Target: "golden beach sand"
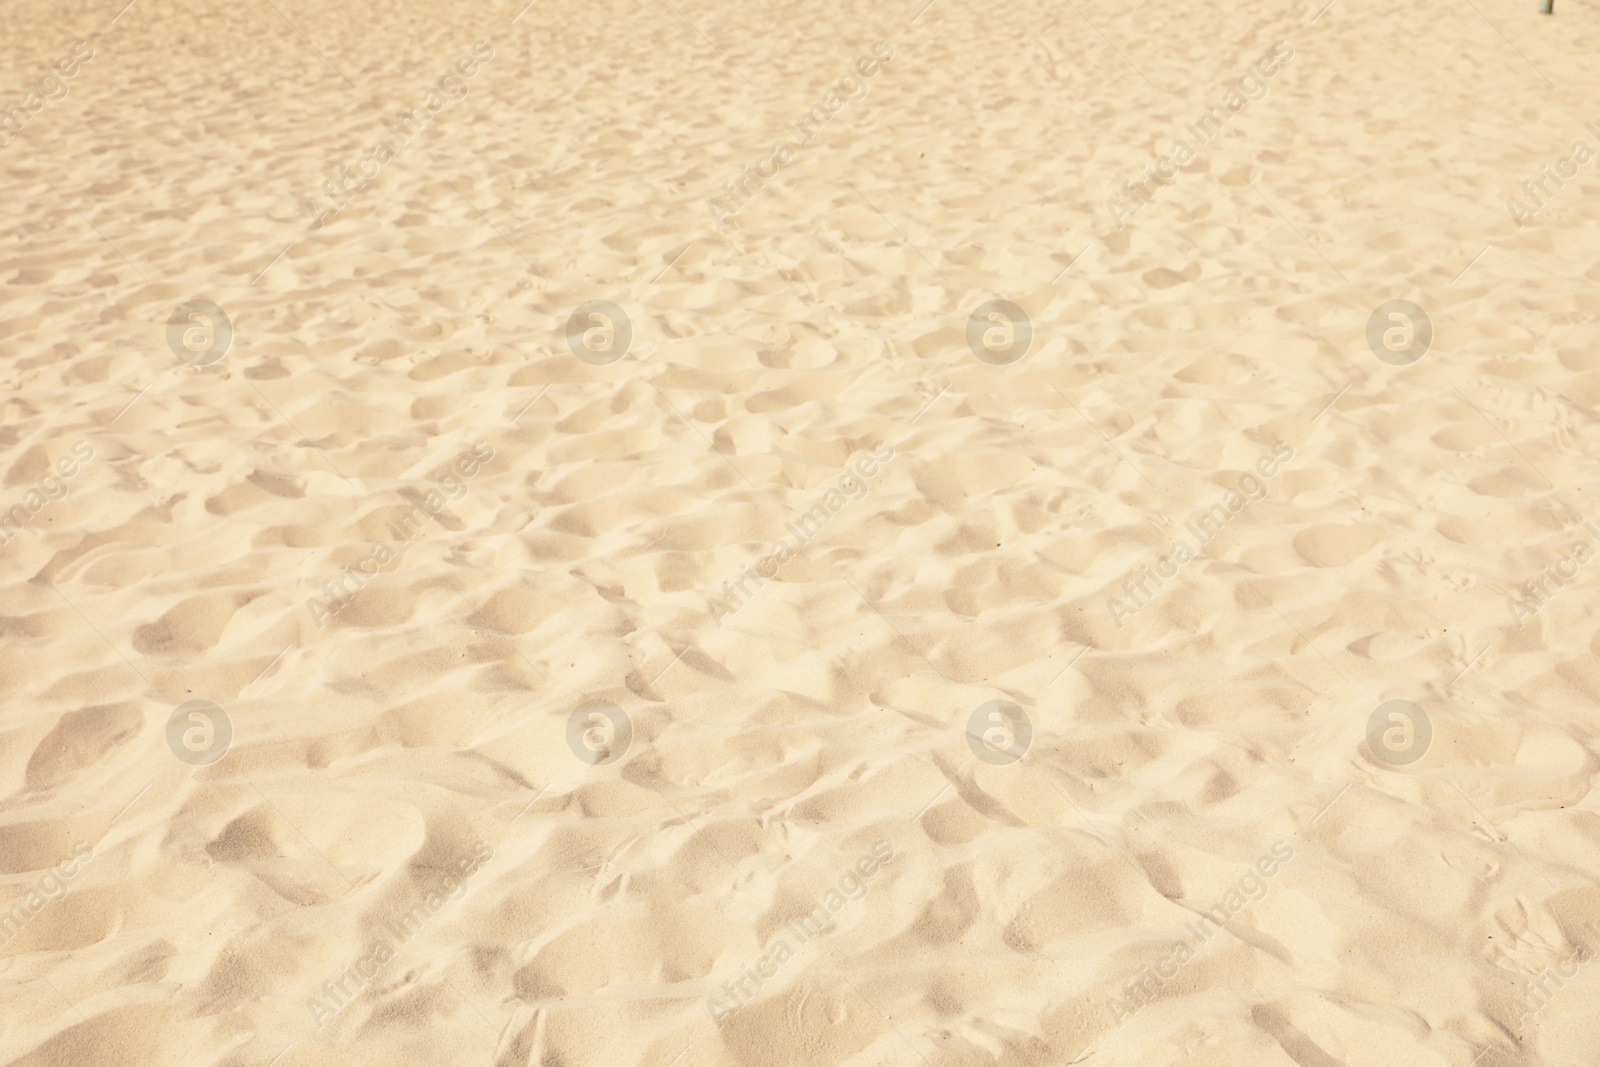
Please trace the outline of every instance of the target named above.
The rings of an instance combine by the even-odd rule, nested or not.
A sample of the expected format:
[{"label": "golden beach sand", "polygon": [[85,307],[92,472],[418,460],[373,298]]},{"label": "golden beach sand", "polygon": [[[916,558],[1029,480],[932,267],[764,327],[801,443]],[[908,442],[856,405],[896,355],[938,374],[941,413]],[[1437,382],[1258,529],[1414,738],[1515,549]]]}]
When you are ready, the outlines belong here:
[{"label": "golden beach sand", "polygon": [[0,13],[0,625],[0,1062],[35,1067],[466,1065],[561,1067],[1491,1067],[1592,1065],[1600,1045],[1600,664],[1600,158],[1600,7],[1586,0],[1416,0],[1155,3],[783,2],[17,0]]}]

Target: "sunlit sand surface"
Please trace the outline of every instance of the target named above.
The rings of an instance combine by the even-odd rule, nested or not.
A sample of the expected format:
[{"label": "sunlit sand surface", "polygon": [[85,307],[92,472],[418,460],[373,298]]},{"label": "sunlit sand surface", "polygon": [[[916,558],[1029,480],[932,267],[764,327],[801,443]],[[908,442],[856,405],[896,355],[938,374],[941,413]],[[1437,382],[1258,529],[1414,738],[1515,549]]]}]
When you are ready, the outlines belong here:
[{"label": "sunlit sand surface", "polygon": [[566,1067],[1290,1067],[1571,1067],[1600,1048],[1597,581],[1600,576],[1600,7],[1526,0],[1240,3],[523,2],[19,2],[6,6],[0,64],[0,625],[0,1060],[29,1067],[459,1065]]}]

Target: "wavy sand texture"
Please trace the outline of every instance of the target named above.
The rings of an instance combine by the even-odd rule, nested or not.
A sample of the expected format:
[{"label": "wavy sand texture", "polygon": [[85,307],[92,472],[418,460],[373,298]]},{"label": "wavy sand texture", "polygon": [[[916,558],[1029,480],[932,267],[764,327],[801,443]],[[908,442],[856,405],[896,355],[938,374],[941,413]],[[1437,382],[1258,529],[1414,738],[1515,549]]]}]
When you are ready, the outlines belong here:
[{"label": "wavy sand texture", "polygon": [[[0,16],[0,120],[20,106],[0,155],[0,514],[0,839],[0,1059],[28,1066],[401,1064],[692,1067],[938,1065],[1568,1067],[1600,1048],[1597,586],[1600,562],[1600,224],[1600,143],[1600,7],[1521,0],[1158,4],[661,0],[12,2]],[[166,324],[191,299],[221,306],[234,334],[220,360],[176,359]],[[1034,334],[1017,362],[976,359],[968,319],[990,299],[1018,304]],[[619,360],[576,359],[564,331],[587,301],[621,306],[632,336]],[[1433,334],[1420,360],[1377,359],[1367,324],[1392,299],[1423,307]]]}]

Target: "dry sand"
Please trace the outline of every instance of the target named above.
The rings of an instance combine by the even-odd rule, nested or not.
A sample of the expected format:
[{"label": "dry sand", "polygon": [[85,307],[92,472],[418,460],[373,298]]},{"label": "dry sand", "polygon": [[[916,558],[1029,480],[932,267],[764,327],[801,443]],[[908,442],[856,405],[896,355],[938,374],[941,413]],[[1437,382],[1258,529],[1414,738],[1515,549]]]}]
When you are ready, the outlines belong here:
[{"label": "dry sand", "polygon": [[[31,1065],[762,1065],[1449,1065],[1592,1065],[1600,1041],[1596,552],[1600,512],[1600,160],[1573,158],[1574,141],[1600,151],[1600,8],[1588,0],[1446,0],[1264,3],[726,3],[713,0],[406,2],[16,0],[0,12],[0,107],[27,120],[0,153],[0,509],[23,528],[0,531],[0,881],[0,1061]],[[1292,51],[1221,131],[1118,227],[1109,204],[1266,56]],[[1034,328],[1022,359],[992,366],[967,346],[968,317],[986,300],[1013,300]],[[717,230],[708,204],[821,103],[827,121]],[[590,300],[625,309],[632,343],[615,363],[575,359],[565,323]],[[176,359],[166,324],[191,299],[221,306],[234,337],[216,361]],[[1434,336],[1415,362],[1376,358],[1367,323],[1391,299],[1423,307]],[[371,149],[460,62],[463,91],[380,165]],[[313,228],[305,202],[348,167],[349,202]],[[1213,504],[1222,528],[1179,567],[1168,553]],[[1547,202],[1519,228],[1506,201],[1543,179]],[[60,62],[66,97],[26,99]]]}]

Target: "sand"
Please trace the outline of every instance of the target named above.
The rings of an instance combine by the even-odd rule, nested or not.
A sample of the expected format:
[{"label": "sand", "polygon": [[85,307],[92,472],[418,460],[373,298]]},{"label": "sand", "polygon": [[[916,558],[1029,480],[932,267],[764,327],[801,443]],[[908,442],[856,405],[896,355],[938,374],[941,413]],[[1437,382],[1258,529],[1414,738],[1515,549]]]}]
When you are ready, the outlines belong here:
[{"label": "sand", "polygon": [[1585,0],[1504,0],[1240,4],[635,2],[17,2],[4,14],[0,237],[0,1060],[31,1065],[1018,1065],[1451,1067],[1590,1064],[1600,1041],[1600,809],[1595,798],[1600,484],[1600,9]]}]

